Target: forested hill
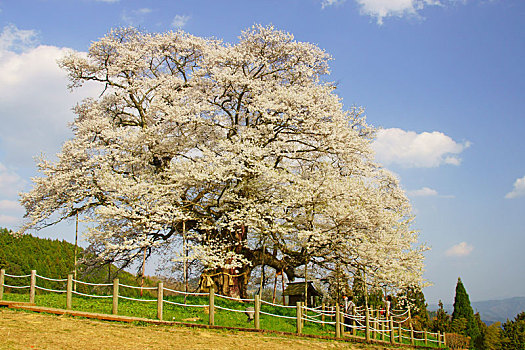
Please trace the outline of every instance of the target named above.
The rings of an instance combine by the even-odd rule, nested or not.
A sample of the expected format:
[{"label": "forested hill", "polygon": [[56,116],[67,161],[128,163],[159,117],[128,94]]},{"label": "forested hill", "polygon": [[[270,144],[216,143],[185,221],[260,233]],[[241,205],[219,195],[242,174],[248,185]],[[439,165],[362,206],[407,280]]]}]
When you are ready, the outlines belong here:
[{"label": "forested hill", "polygon": [[0,268],[5,269],[7,273],[17,275],[28,274],[32,270],[37,270],[38,274],[53,278],[63,278],[73,271],[74,267],[74,245],[65,241],[47,239],[43,239],[29,235],[14,236],[6,229],[0,228]]},{"label": "forested hill", "polygon": [[[74,269],[74,245],[64,240],[43,239],[29,235],[12,235],[9,230],[0,227],[0,268],[5,269],[7,274],[18,275],[23,275],[30,274],[30,270],[36,270],[39,275],[52,278],[66,278],[68,274],[72,273]],[[138,279],[133,275],[125,271],[119,271],[115,266],[111,266],[111,275],[109,276],[107,267],[87,273],[85,266],[79,266],[79,273],[77,278],[88,282],[101,283],[106,282],[111,279],[117,277],[125,284],[134,285],[138,285]],[[155,283],[147,278],[146,285]],[[83,250],[79,247],[79,255]]]}]

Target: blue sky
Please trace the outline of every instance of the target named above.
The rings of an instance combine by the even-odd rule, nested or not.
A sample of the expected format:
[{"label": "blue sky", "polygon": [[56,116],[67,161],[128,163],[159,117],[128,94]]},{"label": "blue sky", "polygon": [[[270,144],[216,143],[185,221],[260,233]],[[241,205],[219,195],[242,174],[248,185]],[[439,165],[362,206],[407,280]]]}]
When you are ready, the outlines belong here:
[{"label": "blue sky", "polygon": [[[55,61],[68,50],[87,51],[90,44],[114,27],[131,25],[152,32],[182,29],[195,35],[220,38],[235,43],[240,32],[254,24],[273,24],[279,29],[293,33],[297,40],[315,43],[333,56],[331,80],[338,83],[338,93],[347,108],[355,105],[365,107],[369,124],[382,128],[374,145],[378,160],[399,176],[412,201],[421,241],[430,245],[425,276],[434,285],[425,289],[426,301],[452,303],[456,278],[461,277],[473,301],[525,295],[525,137],[525,2],[521,0],[256,0],[251,1],[183,0],[178,1],[86,0],[20,0],[0,2],[0,226],[16,229],[24,212],[17,203],[17,192],[30,189],[30,177],[37,175],[33,157],[43,152],[51,156],[59,151],[61,143],[71,135],[66,125],[75,118],[70,108],[83,97],[97,93],[90,87],[71,93],[66,89],[66,80]],[[64,225],[38,234],[45,237],[60,237],[71,241],[75,235],[73,225]]]}]

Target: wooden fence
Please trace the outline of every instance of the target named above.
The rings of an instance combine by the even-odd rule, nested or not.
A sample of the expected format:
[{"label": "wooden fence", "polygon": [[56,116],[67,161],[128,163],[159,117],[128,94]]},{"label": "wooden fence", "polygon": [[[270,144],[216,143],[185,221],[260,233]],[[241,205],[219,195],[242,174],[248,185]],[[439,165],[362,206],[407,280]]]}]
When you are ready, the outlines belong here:
[{"label": "wooden fence", "polygon": [[[296,325],[296,333],[301,335],[305,323],[310,322],[332,327],[336,338],[353,337],[360,337],[369,342],[378,340],[394,344],[401,343],[405,340],[413,345],[418,341],[428,345],[433,343],[439,347],[446,347],[446,338],[445,334],[414,330],[411,323],[410,310],[394,310],[389,314],[383,314],[378,310],[354,306],[351,313],[344,313],[339,306],[328,306],[324,304],[318,307],[307,307],[301,301],[292,306],[279,305],[260,299],[258,294],[252,299],[241,299],[215,294],[213,284],[207,293],[188,293],[167,288],[160,281],[156,287],[143,287],[121,284],[118,279],[114,279],[112,283],[99,284],[75,280],[71,273],[64,279],[55,279],[38,275],[34,269],[27,275],[8,275],[3,268],[0,272],[0,300],[3,300],[4,288],[21,289],[29,289],[29,301],[34,304],[36,289],[48,292],[66,294],[65,310],[72,310],[73,295],[79,295],[84,297],[112,299],[112,314],[118,315],[119,299],[156,303],[157,309],[157,319],[163,320],[164,306],[170,304],[184,307],[207,308],[208,312],[208,325],[215,325],[215,317],[216,309],[232,312],[244,313],[253,320],[255,329],[260,329],[260,315],[265,315],[294,320]],[[194,304],[180,303],[164,298],[166,292],[179,295],[207,297],[207,304]],[[122,295],[119,288],[129,288],[139,290],[149,290],[156,294],[157,299],[140,299]],[[76,283],[94,287],[105,287],[111,289],[112,293],[108,295],[101,295],[82,293],[75,289]],[[233,309],[215,304],[215,297],[227,299],[243,303],[244,309]],[[55,289],[42,287],[37,284],[37,278],[65,285],[65,289]],[[287,309],[289,312],[274,313],[266,312],[261,309],[264,303],[280,309]],[[5,283],[6,277],[10,279],[29,279],[29,285],[14,285]],[[290,309],[295,309],[295,315],[290,317]],[[407,323],[409,328],[404,327]]]}]

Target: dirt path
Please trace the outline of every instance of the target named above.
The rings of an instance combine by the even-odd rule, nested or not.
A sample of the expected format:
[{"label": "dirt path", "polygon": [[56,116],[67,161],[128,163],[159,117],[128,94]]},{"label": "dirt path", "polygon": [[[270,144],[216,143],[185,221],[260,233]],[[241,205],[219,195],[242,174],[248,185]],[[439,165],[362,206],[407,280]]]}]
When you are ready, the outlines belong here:
[{"label": "dirt path", "polygon": [[1,308],[0,313],[0,349],[80,349],[84,350],[117,349],[231,349],[239,350],[250,349],[262,349],[266,350],[275,349],[289,350],[298,349],[364,349],[368,350],[391,349],[386,347],[295,338],[240,332],[209,330],[167,326],[139,326],[135,325],[44,314],[40,314]]}]

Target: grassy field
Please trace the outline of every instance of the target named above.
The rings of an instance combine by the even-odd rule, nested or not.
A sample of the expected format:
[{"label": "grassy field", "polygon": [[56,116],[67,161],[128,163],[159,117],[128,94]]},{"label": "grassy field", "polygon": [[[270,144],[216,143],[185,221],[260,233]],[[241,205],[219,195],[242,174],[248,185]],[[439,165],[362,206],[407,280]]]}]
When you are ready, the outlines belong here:
[{"label": "grassy field", "polygon": [[40,314],[9,309],[0,309],[0,333],[2,337],[0,344],[0,349],[81,349],[85,350],[106,349],[231,349],[241,350],[262,348],[282,350],[309,349],[360,349],[364,350],[399,349],[395,347],[390,347],[319,340],[234,331],[195,329],[185,327],[144,325],[128,324],[45,314]]},{"label": "grassy field", "polygon": [[[263,304],[261,310],[265,312],[285,316],[294,317],[294,319],[280,318],[261,314],[260,323],[261,329],[294,333],[296,330],[295,309],[277,307]],[[176,306],[168,303],[164,303],[163,319],[170,321],[180,321],[188,323],[208,324],[208,307],[197,308]],[[119,299],[119,315],[156,319],[157,306],[155,297],[146,298],[152,302],[143,302]],[[110,314],[112,310],[112,298],[92,298],[74,295],[73,300],[73,310]],[[253,323],[247,322],[247,316],[242,312],[233,312],[216,309],[215,318],[215,325],[228,327],[253,328]],[[48,307],[65,309],[66,298],[64,294],[49,293],[37,294],[35,300],[36,305]],[[307,321],[302,329],[304,334],[320,335],[334,337],[334,327],[330,325],[325,326]],[[216,296],[214,305],[236,310],[244,311],[250,304],[229,300]],[[208,306],[208,296],[192,296],[187,298],[187,304]],[[28,294],[4,293],[4,300],[23,301],[28,301]],[[165,296],[165,300],[183,303],[185,298],[179,296]],[[418,341],[415,345],[424,345],[423,341]],[[436,343],[428,343],[432,345]]]}]

